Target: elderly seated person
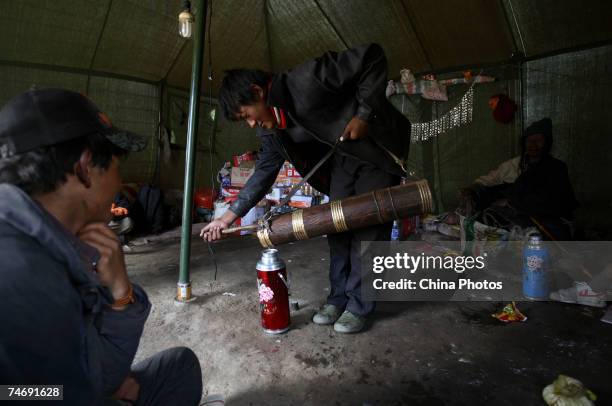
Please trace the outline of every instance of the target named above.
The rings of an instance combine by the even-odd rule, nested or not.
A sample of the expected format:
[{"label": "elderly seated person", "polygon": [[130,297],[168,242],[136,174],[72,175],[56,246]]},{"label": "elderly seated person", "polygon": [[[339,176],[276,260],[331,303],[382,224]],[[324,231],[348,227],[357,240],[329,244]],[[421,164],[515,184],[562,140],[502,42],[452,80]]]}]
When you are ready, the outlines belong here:
[{"label": "elderly seated person", "polygon": [[473,185],[461,191],[462,205],[466,215],[486,210],[509,225],[518,225],[522,227],[537,226],[547,239],[568,240],[572,237],[570,222],[573,217],[573,212],[578,205],[570,182],[566,163],[549,155],[553,141],[552,132],[552,123],[548,117],[529,125],[521,139],[521,155],[502,163],[499,167],[487,174],[476,179]]}]

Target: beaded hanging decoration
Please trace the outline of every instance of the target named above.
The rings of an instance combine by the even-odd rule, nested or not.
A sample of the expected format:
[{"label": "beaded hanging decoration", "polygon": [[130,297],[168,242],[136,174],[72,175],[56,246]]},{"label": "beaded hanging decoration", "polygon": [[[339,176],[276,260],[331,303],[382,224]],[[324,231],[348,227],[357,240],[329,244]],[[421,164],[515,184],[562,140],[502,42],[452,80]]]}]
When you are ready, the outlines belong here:
[{"label": "beaded hanging decoration", "polygon": [[415,143],[421,141],[425,141],[444,133],[454,128],[466,125],[472,122],[473,110],[473,83],[458,104],[442,116],[434,120],[427,122],[422,122],[412,123],[411,138],[411,143]]}]

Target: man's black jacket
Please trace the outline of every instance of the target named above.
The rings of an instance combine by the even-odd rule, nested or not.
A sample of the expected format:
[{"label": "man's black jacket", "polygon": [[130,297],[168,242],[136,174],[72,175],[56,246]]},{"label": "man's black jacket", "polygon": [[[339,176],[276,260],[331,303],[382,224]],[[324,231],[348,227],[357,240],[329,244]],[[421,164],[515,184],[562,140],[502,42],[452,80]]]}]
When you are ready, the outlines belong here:
[{"label": "man's black jacket", "polygon": [[[385,96],[387,80],[387,62],[382,48],[376,44],[370,44],[340,52],[328,52],[319,58],[303,63],[292,70],[272,76],[267,105],[284,109],[293,124],[301,127],[320,142],[295,144],[284,131],[257,129],[257,135],[261,138],[262,146],[253,176],[249,179],[230,209],[240,217],[262,199],[273,184],[285,160],[290,161],[303,176],[316,164],[343,132],[348,122],[355,116],[368,121],[368,136],[362,140],[342,142],[339,146],[339,152],[372,164],[390,173],[402,176],[403,172],[388,152],[401,159],[407,156],[410,137],[410,122],[388,102]],[[308,182],[322,193],[329,194],[330,165],[323,165]]]},{"label": "man's black jacket", "polygon": [[113,300],[108,289],[102,287],[98,277],[84,259],[97,251],[72,235],[51,215],[25,193],[14,185],[0,183],[0,282],[0,384],[14,384],[63,385],[64,405],[95,405],[118,404],[109,398],[115,392],[129,373],[151,305],[145,292],[133,284],[136,302],[123,311],[114,311],[107,306]]}]

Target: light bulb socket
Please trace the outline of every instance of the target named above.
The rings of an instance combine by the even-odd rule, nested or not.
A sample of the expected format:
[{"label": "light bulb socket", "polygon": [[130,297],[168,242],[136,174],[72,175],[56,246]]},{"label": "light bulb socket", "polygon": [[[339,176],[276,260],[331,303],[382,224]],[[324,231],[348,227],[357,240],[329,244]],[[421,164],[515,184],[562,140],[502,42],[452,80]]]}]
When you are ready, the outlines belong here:
[{"label": "light bulb socket", "polygon": [[194,21],[194,17],[191,11],[191,2],[188,0],[184,0],[182,3],[182,10],[179,15],[179,21],[187,21],[192,22]]},{"label": "light bulb socket", "polygon": [[194,20],[194,18],[190,11],[184,10],[179,14],[179,21],[183,21],[185,20],[191,22],[195,21]]}]

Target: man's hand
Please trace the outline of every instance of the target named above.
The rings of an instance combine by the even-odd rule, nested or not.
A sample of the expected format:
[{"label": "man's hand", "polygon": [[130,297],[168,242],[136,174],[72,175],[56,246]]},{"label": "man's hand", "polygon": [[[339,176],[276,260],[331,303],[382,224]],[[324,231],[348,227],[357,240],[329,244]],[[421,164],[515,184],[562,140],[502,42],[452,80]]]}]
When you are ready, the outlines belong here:
[{"label": "man's hand", "polygon": [[216,219],[203,228],[200,233],[200,237],[204,240],[210,242],[221,239],[222,235],[221,231],[228,228],[238,217],[235,213],[228,209],[220,218]]},{"label": "man's hand", "polygon": [[458,193],[458,197],[461,199],[465,199],[472,198],[473,194],[473,192],[471,188],[466,187],[464,188],[459,189]]},{"label": "man's hand", "polygon": [[340,140],[341,141],[356,140],[361,139],[367,136],[368,128],[368,123],[362,119],[357,117],[353,117],[349,122],[345,128]]},{"label": "man's hand", "polygon": [[206,241],[210,242],[221,239],[222,237],[221,231],[229,227],[229,224],[220,219],[216,219],[207,225],[202,229],[200,233],[200,237]]},{"label": "man's hand", "polygon": [[138,399],[139,391],[140,387],[138,383],[135,378],[130,375],[128,375],[124,381],[118,389],[112,396],[113,399],[120,400],[128,400],[134,402]]},{"label": "man's hand", "polygon": [[221,239],[222,237],[221,231],[229,227],[229,226],[239,217],[230,210],[227,210],[220,218],[216,219],[203,228],[200,233],[200,237],[204,240],[210,242]]},{"label": "man's hand", "polygon": [[103,223],[90,223],[81,229],[77,235],[81,240],[97,249],[100,253],[101,257],[96,267],[96,271],[99,276],[101,284],[109,289],[112,295],[115,300],[125,297],[128,293],[129,289],[129,279],[127,275],[121,243],[115,233],[109,229],[107,225]]},{"label": "man's hand", "polygon": [[474,194],[472,188],[461,188],[458,192],[459,204],[459,208],[465,216],[471,216],[474,208]]}]

